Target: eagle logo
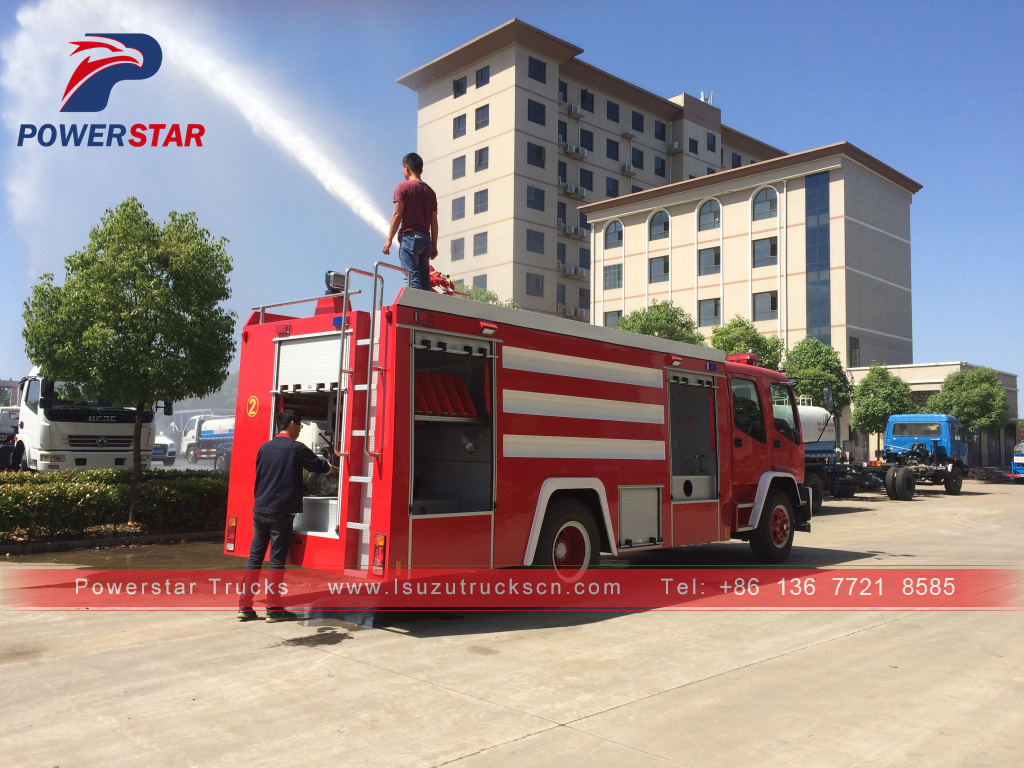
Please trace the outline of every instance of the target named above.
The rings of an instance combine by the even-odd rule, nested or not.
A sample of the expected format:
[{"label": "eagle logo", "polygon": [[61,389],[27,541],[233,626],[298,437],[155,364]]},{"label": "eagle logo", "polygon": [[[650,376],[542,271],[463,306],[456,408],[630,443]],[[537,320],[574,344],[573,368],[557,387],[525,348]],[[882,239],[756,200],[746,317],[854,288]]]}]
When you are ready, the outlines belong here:
[{"label": "eagle logo", "polygon": [[61,112],[97,112],[105,109],[113,86],[123,80],[142,80],[153,76],[160,68],[162,61],[162,50],[156,40],[148,35],[136,33],[95,34],[89,33],[84,36],[89,39],[69,42],[76,47],[71,56],[86,52],[85,57],[80,62],[69,80],[62,99]]}]

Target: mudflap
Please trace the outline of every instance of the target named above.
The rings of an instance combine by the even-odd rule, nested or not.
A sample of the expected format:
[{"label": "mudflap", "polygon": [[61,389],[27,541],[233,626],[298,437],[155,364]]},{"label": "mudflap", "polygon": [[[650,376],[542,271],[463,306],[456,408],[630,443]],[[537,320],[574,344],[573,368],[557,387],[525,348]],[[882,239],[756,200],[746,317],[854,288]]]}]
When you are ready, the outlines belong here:
[{"label": "mudflap", "polygon": [[811,532],[812,502],[812,496],[813,492],[811,488],[806,486],[798,486],[798,492],[801,496],[800,503],[794,510],[794,530],[808,533]]}]

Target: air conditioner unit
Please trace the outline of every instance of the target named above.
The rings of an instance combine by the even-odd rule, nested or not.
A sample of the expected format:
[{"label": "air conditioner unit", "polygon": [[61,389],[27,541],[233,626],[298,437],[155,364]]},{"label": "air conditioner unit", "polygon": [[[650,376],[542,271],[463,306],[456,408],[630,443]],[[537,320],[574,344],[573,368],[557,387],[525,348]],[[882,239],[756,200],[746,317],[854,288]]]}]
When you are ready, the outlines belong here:
[{"label": "air conditioner unit", "polygon": [[570,318],[581,319],[585,320],[587,318],[588,310],[580,308],[567,308],[565,311],[566,316]]},{"label": "air conditioner unit", "polygon": [[580,228],[575,226],[563,226],[562,231],[564,235],[569,237],[578,238],[582,236]]},{"label": "air conditioner unit", "polygon": [[673,141],[668,144],[667,150],[669,154],[676,154],[682,151],[682,150],[678,141]]},{"label": "air conditioner unit", "polygon": [[560,92],[559,92],[557,96],[557,102],[560,104],[564,104],[566,101],[566,95]]},{"label": "air conditioner unit", "polygon": [[556,227],[560,229],[564,228],[565,226],[565,220],[561,218],[559,218],[556,222]]},{"label": "air conditioner unit", "polygon": [[565,307],[564,312],[566,316],[571,318],[576,316],[577,309],[570,307]]},{"label": "air conditioner unit", "polygon": [[590,274],[590,269],[582,267],[576,267],[577,272],[576,273],[578,277],[585,280],[589,280]]},{"label": "air conditioner unit", "polygon": [[570,117],[574,118],[579,119],[582,115],[581,107],[577,104],[573,104],[569,106],[568,113]]},{"label": "air conditioner unit", "polygon": [[563,303],[557,303],[556,306],[556,312],[559,313],[563,313],[565,310],[565,304]]},{"label": "air conditioner unit", "polygon": [[585,198],[586,194],[586,190],[578,185],[570,185],[568,184],[564,186],[564,191],[567,196],[579,199]]},{"label": "air conditioner unit", "polygon": [[566,276],[577,276],[579,267],[570,266],[563,264],[563,271]]},{"label": "air conditioner unit", "polygon": [[636,172],[632,164],[627,163],[622,165],[621,172],[623,175],[630,176],[634,176]]},{"label": "air conditioner unit", "polygon": [[563,146],[564,151],[567,156],[581,159],[586,157],[587,150],[578,146],[566,143]]}]

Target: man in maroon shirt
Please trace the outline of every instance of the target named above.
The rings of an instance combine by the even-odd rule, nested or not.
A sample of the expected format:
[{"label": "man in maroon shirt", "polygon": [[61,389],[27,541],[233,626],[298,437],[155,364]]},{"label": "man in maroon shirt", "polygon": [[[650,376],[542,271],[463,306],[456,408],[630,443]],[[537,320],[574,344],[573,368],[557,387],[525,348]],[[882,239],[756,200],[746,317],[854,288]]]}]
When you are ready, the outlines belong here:
[{"label": "man in maroon shirt", "polygon": [[432,290],[429,275],[429,261],[437,256],[438,231],[437,202],[435,192],[420,179],[423,166],[422,158],[417,153],[409,153],[402,159],[404,180],[396,186],[393,198],[395,208],[391,219],[389,235],[382,251],[386,255],[390,254],[391,244],[397,233],[400,237],[400,262],[402,267],[409,271],[409,286],[416,289]]}]

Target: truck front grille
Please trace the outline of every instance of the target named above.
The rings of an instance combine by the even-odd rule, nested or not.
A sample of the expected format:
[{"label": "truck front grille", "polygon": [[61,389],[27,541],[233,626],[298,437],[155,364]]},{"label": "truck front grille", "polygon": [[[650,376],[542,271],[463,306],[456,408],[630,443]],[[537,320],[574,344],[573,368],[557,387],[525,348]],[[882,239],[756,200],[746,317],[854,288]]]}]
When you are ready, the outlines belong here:
[{"label": "truck front grille", "polygon": [[131,448],[132,444],[132,437],[118,436],[94,435],[68,435],[69,448],[84,449],[94,449],[121,450]]}]

